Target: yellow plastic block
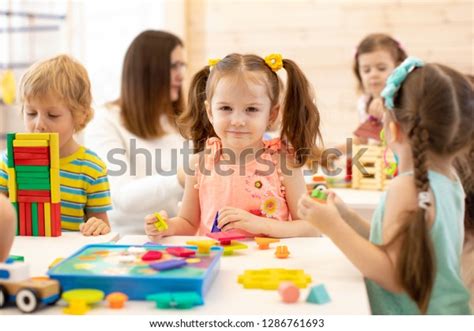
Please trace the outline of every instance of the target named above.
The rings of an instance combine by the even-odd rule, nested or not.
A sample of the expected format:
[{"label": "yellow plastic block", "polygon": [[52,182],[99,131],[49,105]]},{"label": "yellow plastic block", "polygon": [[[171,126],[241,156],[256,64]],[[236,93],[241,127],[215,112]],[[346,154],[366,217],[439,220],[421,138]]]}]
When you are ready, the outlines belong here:
[{"label": "yellow plastic block", "polygon": [[45,232],[45,236],[50,237],[51,237],[51,208],[50,203],[44,203],[44,214]]},{"label": "yellow plastic block", "polygon": [[52,168],[50,169],[51,187],[51,203],[60,203],[61,199],[60,196],[60,178],[59,169],[57,168]]},{"label": "yellow plastic block", "polygon": [[166,230],[168,229],[168,225],[161,215],[157,212],[156,211],[153,215],[157,218],[157,220],[154,224],[155,228],[159,231],[161,232]]},{"label": "yellow plastic block", "polygon": [[59,169],[59,141],[58,134],[56,133],[51,133],[50,136],[50,167],[54,169]]},{"label": "yellow plastic block", "polygon": [[22,140],[50,140],[50,133],[17,133],[16,132],[15,139]]},{"label": "yellow plastic block", "polygon": [[193,245],[198,247],[198,253],[205,254],[209,254],[210,248],[213,246],[217,245],[217,242],[213,240],[194,240],[190,241],[185,242],[189,245]]},{"label": "yellow plastic block", "polygon": [[236,241],[231,241],[231,244],[229,245],[221,246],[223,249],[223,254],[224,256],[233,255],[233,254],[235,250],[246,249],[248,248],[248,246],[240,242]]},{"label": "yellow plastic block", "polygon": [[14,168],[7,168],[8,174],[8,186],[9,198],[10,202],[17,202],[17,192],[16,173]]},{"label": "yellow plastic block", "polygon": [[15,139],[13,142],[13,146],[16,147],[48,147],[48,145],[49,145],[47,140],[19,140]]},{"label": "yellow plastic block", "polygon": [[290,281],[300,288],[306,288],[308,284],[312,281],[310,275],[304,273],[304,271],[300,269],[259,269],[257,270],[245,270],[244,273],[238,276],[238,282],[248,289],[257,289],[276,290],[282,281]]}]

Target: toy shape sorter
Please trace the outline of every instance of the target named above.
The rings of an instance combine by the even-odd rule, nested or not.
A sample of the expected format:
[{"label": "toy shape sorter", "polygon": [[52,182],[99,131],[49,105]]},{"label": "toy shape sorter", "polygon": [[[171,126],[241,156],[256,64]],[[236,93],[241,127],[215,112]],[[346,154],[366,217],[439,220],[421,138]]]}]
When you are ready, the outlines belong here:
[{"label": "toy shape sorter", "polygon": [[57,133],[7,133],[8,182],[9,198],[17,212],[17,235],[24,236],[61,236],[60,172],[59,167],[59,139]]},{"label": "toy shape sorter", "polygon": [[[219,270],[220,261],[223,251],[222,247],[212,247],[208,254],[198,254],[196,246],[132,245],[120,245],[92,244],[85,246],[68,258],[62,261],[49,270],[48,275],[53,279],[57,279],[65,291],[73,289],[88,288],[101,290],[107,295],[114,292],[121,292],[125,294],[132,300],[145,300],[147,296],[160,293],[195,292],[201,299],[201,304],[205,294],[210,287]],[[170,253],[169,247],[178,247],[195,251],[195,255],[182,257]],[[155,258],[151,259],[152,254]]]}]

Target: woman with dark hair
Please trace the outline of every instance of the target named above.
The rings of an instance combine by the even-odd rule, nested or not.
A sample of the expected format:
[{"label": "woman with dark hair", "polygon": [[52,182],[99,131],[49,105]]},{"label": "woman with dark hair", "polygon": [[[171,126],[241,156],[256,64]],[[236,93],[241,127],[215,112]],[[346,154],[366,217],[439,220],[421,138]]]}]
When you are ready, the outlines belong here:
[{"label": "woman with dark hair", "polygon": [[162,31],[147,30],[141,33],[133,40],[126,53],[123,65],[120,98],[105,105],[104,109],[98,111],[95,118],[86,130],[85,141],[86,145],[94,149],[107,164],[114,208],[110,215],[113,228],[123,234],[143,234],[142,222],[144,215],[163,209],[172,215],[176,214],[183,190],[177,175],[177,168],[183,164],[181,150],[184,145],[184,141],[177,128],[176,119],[185,108],[181,90],[185,66],[183,43],[176,35]]}]

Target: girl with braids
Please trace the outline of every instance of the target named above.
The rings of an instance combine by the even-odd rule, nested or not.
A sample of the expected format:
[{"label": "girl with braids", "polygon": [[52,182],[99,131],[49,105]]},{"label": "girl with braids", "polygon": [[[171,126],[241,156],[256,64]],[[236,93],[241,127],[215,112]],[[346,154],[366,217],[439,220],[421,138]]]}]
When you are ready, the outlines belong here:
[{"label": "girl with braids", "polygon": [[[301,167],[309,157],[317,154],[316,139],[320,138],[319,125],[319,115],[308,81],[296,63],[275,53],[265,58],[253,55],[230,54],[221,60],[214,60],[195,75],[191,83],[188,108],[179,119],[186,137],[192,140],[197,154],[193,155],[186,178],[184,197],[179,215],[169,220],[167,230],[159,232],[155,227],[156,216],[150,215],[145,218],[145,231],[152,241],[164,235],[202,235],[211,232],[215,221],[222,231],[234,229],[257,235],[265,235],[274,237],[313,236],[320,234],[310,223],[296,218],[298,197],[306,191]],[[264,132],[277,118],[282,110],[282,128],[280,137],[269,141],[263,141]],[[281,83],[276,71],[285,68],[287,75],[287,86],[282,107],[280,103]],[[163,211],[159,213],[166,221],[167,215]]]},{"label": "girl with braids", "polygon": [[425,64],[420,60],[409,57],[391,73],[382,94],[385,104],[384,127],[388,145],[399,158],[399,175],[393,179],[388,191],[383,196],[370,224],[352,211],[337,197],[331,192],[325,205],[314,202],[306,197],[300,198],[298,215],[314,224],[336,244],[365,276],[372,314],[469,314],[469,294],[462,281],[460,273],[461,255],[464,236],[464,194],[461,183],[452,165],[454,158],[472,145],[474,99],[472,87],[463,75],[447,67],[436,64]]}]

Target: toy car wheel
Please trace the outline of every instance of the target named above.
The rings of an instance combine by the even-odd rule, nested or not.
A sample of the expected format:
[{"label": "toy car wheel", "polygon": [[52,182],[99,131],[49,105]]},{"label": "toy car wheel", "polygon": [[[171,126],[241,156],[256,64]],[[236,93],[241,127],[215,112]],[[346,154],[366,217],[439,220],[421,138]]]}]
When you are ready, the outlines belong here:
[{"label": "toy car wheel", "polygon": [[4,286],[0,286],[0,308],[2,308],[7,304],[8,298],[8,294]]},{"label": "toy car wheel", "polygon": [[16,296],[16,305],[20,311],[24,312],[25,313],[31,313],[35,311],[39,306],[40,302],[40,299],[38,293],[33,289],[32,289],[26,288],[28,289],[23,289],[18,292]]}]

